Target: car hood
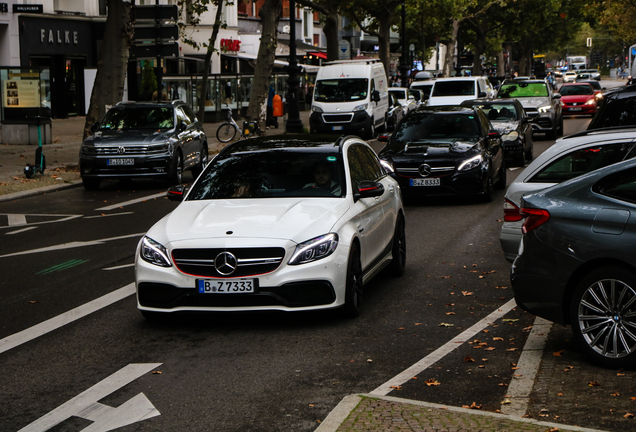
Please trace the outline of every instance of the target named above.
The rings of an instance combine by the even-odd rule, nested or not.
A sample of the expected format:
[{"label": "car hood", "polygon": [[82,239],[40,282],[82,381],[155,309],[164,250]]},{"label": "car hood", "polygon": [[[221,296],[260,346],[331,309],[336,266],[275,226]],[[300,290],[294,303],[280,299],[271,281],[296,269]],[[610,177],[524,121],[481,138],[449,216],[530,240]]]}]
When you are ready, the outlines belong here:
[{"label": "car hood", "polygon": [[524,108],[537,108],[542,106],[551,105],[551,99],[548,97],[534,97],[532,98],[518,98],[518,99]]},{"label": "car hood", "polygon": [[454,154],[465,154],[478,146],[478,142],[469,140],[461,139],[445,138],[447,139],[436,139],[404,142],[404,146],[398,151],[392,153],[396,155],[425,154],[432,156],[439,154],[443,155]]},{"label": "car hood", "polygon": [[176,209],[153,226],[147,235],[165,245],[181,241],[213,239],[227,241],[231,232],[232,239],[244,238],[261,239],[282,239],[300,243],[331,231],[338,220],[347,212],[349,205],[347,199],[333,198],[286,198],[282,199],[244,199],[184,201]]},{"label": "car hood", "polygon": [[172,137],[174,133],[165,131],[131,130],[123,131],[109,130],[95,132],[92,138],[92,143],[96,145],[114,146],[125,145],[145,145],[165,142],[171,137]]}]

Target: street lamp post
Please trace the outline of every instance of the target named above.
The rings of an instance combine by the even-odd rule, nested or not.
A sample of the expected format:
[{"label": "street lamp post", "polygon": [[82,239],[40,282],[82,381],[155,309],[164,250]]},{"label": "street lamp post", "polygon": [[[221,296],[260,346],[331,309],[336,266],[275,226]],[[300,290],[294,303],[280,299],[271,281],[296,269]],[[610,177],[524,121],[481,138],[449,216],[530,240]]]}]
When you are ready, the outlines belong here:
[{"label": "street lamp post", "polygon": [[288,95],[287,99],[288,109],[288,116],[286,126],[286,131],[293,133],[303,133],[303,124],[300,115],[298,101],[298,94],[300,79],[298,75],[303,69],[298,66],[296,52],[297,47],[296,42],[295,17],[295,0],[289,0],[290,16],[290,52],[288,69]]},{"label": "street lamp post", "polygon": [[406,27],[405,23],[406,19],[406,12],[405,8],[406,4],[405,0],[403,0],[402,5],[401,17],[402,25],[401,39],[402,47],[402,53],[400,65],[399,69],[401,78],[401,86],[407,88],[408,86],[408,72],[409,68],[407,64],[407,56],[406,33]]}]

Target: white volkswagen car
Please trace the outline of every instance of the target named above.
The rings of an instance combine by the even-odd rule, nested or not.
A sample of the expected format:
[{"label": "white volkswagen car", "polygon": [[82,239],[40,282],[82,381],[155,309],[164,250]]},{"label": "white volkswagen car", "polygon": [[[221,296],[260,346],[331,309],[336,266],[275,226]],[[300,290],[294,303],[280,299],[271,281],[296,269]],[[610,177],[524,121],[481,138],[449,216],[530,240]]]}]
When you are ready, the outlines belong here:
[{"label": "white volkswagen car", "polygon": [[137,248],[135,268],[138,306],[144,316],[152,319],[175,311],[237,311],[260,310],[299,311],[342,307],[348,316],[359,315],[364,284],[385,267],[396,276],[403,273],[406,259],[405,222],[400,188],[395,180],[387,174],[369,145],[357,137],[313,137],[309,139],[280,136],[273,138],[256,138],[237,142],[224,148],[206,168],[189,190],[180,185],[169,189],[168,196],[182,201],[177,208],[154,225],[141,240]]},{"label": "white volkswagen car", "polygon": [[636,156],[636,128],[627,127],[622,129],[616,128],[591,130],[557,140],[554,144],[530,163],[509,186],[506,192],[504,200],[504,220],[500,234],[500,241],[506,260],[513,262],[517,255],[522,236],[522,227],[524,219],[520,212],[520,205],[522,196],[539,191],[595,170]]}]

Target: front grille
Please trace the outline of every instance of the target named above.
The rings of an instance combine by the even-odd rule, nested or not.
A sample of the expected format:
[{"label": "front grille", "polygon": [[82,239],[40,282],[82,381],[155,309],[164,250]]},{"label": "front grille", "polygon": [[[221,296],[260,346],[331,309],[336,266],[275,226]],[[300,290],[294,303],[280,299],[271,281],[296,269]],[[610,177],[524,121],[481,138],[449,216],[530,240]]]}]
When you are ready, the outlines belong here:
[{"label": "front grille", "polygon": [[353,113],[350,113],[346,114],[323,114],[323,121],[326,123],[348,123],[352,121],[353,117]]},{"label": "front grille", "polygon": [[[435,167],[431,166],[431,174],[427,177],[437,177],[446,174],[455,170],[455,166],[445,166]],[[396,171],[401,175],[405,177],[419,178],[423,176],[419,172],[419,168],[417,167],[415,168],[397,168]]]},{"label": "front grille", "polygon": [[167,146],[163,145],[159,146],[152,146],[145,145],[141,146],[111,146],[105,147],[95,146],[95,150],[98,155],[103,156],[138,156],[140,155],[149,156],[162,154],[167,152]]},{"label": "front grille", "polygon": [[550,119],[546,117],[542,117],[534,122],[543,128],[550,128],[552,127],[552,123]]},{"label": "front grille", "polygon": [[[172,253],[173,260],[178,270],[186,274],[204,277],[229,278],[252,276],[271,272],[277,269],[281,264],[285,254],[285,249],[273,247],[271,248],[237,248],[223,249],[219,248],[209,249],[175,249]],[[235,271],[229,274],[225,267],[220,273],[215,266],[215,259],[223,252],[230,252],[236,259]]]}]

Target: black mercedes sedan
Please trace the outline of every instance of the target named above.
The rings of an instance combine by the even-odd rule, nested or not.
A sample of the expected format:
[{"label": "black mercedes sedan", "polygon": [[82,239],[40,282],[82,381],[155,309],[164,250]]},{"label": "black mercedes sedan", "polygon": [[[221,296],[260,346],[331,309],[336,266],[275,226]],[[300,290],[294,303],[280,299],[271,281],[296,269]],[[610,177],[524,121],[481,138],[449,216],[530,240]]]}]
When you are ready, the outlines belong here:
[{"label": "black mercedes sedan", "polygon": [[512,165],[523,167],[527,161],[533,160],[533,143],[531,119],[526,113],[520,102],[516,99],[496,99],[492,100],[476,99],[462,102],[461,106],[470,107],[477,107],[483,110],[491,122],[494,129],[501,133],[505,156],[507,161]]},{"label": "black mercedes sedan", "polygon": [[487,117],[481,109],[452,106],[436,106],[432,107],[420,107],[406,116],[390,137],[380,137],[379,141],[386,141],[387,145],[378,153],[383,165],[399,183],[405,197],[412,197],[428,195],[481,195],[486,202],[492,199],[493,187],[504,189],[506,184],[506,171],[501,134],[493,128]]}]

